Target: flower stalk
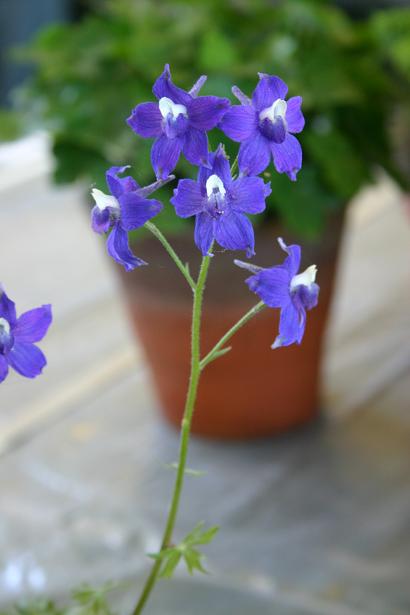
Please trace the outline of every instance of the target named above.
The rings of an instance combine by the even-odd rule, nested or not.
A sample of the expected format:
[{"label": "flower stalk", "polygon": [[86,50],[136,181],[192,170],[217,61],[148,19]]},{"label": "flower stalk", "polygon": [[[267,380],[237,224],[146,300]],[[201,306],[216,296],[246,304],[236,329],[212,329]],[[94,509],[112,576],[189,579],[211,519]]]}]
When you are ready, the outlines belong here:
[{"label": "flower stalk", "polygon": [[158,239],[170,256],[190,286],[192,291],[195,292],[196,287],[196,283],[193,279],[189,272],[188,268],[182,261],[166,238],[158,228],[156,225],[151,222],[146,222],[145,227]]},{"label": "flower stalk", "polygon": [[230,349],[230,347],[224,348],[223,347],[228,340],[243,326],[264,308],[267,306],[261,301],[254,306],[231,327],[223,336],[212,349],[200,362],[200,368],[203,369],[211,362],[227,353]]},{"label": "flower stalk", "polygon": [[[184,480],[187,458],[191,426],[201,370],[200,363],[200,335],[203,295],[211,257],[203,257],[197,282],[194,288],[191,334],[191,368],[189,384],[183,418],[181,425],[180,441],[178,465],[171,502],[161,544],[160,552],[170,546],[179,506]],[[132,615],[139,615],[142,611],[158,578],[162,562],[158,557],[153,565],[138,602]],[[177,262],[172,255],[173,261]]]},{"label": "flower stalk", "polygon": [[[203,257],[198,278],[196,284],[192,279],[193,299],[191,334],[191,366],[189,384],[183,417],[181,425],[179,453],[175,482],[167,519],[161,543],[159,554],[171,546],[173,539],[173,533],[176,521],[185,477],[191,427],[201,372],[207,364],[226,353],[228,349],[222,346],[245,324],[265,307],[263,302],[258,303],[233,325],[208,354],[201,361],[200,346],[201,322],[204,291],[209,268],[212,257],[208,255]],[[131,615],[139,615],[143,610],[155,585],[159,578],[162,562],[161,557],[156,557],[139,599]],[[166,249],[185,277],[186,270],[182,264],[182,262],[167,242]],[[153,224],[147,222],[147,226],[153,227],[153,234],[164,244],[161,239],[165,239]],[[178,263],[182,265],[183,271]]]}]

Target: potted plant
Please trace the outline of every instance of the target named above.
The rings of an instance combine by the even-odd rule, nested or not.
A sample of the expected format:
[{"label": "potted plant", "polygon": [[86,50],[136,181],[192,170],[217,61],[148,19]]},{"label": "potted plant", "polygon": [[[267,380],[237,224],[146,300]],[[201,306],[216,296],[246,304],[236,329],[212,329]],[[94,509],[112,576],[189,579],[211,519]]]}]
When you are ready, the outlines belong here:
[{"label": "potted plant", "polygon": [[[152,99],[151,84],[170,57],[175,82],[186,88],[204,71],[211,75],[202,92],[231,98],[230,86],[233,81],[248,95],[254,90],[255,71],[286,75],[291,94],[302,94],[306,126],[300,138],[305,161],[295,185],[284,175],[267,172],[272,188],[266,213],[258,227],[258,263],[266,265],[278,224],[287,240],[303,238],[308,261],[319,264],[321,299],[302,347],[286,349],[280,356],[269,350],[262,352],[258,339],[277,327],[271,316],[263,315],[237,336],[232,352],[210,367],[201,383],[193,430],[204,435],[230,437],[255,436],[278,431],[307,420],[318,412],[318,380],[322,340],[329,308],[345,206],[360,188],[373,180],[376,169],[381,167],[406,188],[406,181],[394,156],[389,132],[393,115],[410,101],[406,29],[401,25],[410,19],[408,8],[378,13],[364,22],[352,22],[347,15],[328,2],[309,0],[276,3],[247,0],[238,4],[191,1],[144,3],[122,0],[107,3],[74,26],[55,26],[44,31],[24,54],[38,67],[34,77],[20,94],[20,103],[30,119],[44,123],[51,131],[56,162],[55,179],[61,183],[81,178],[102,188],[105,168],[127,160],[136,170],[143,186],[153,181],[149,160],[150,140],[137,138],[123,120],[138,103]],[[148,238],[139,250],[141,257],[157,264],[147,277],[142,270],[128,276],[124,285],[131,314],[153,372],[163,409],[174,423],[180,422],[189,365],[189,340],[186,332],[190,318],[189,292],[180,286],[160,254],[151,257],[157,246]],[[222,255],[214,284],[208,286],[203,331],[204,346],[210,349],[223,330],[233,323],[247,305],[234,289],[242,284],[242,277],[223,265],[227,255]],[[176,235],[175,242],[186,260],[195,268],[190,222],[176,218],[170,207],[158,217],[158,227]],[[236,154],[235,145],[216,128],[209,136],[212,150],[221,142],[233,160]],[[192,168],[181,159],[175,171],[177,178],[192,176]],[[222,289],[229,289],[230,303],[220,298]]]}]

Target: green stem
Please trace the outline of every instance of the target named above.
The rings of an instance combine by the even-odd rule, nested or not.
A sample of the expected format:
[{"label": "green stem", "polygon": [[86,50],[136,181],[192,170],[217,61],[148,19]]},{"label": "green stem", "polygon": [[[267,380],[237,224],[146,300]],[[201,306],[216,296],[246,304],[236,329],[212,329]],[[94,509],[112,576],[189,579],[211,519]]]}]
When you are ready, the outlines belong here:
[{"label": "green stem", "polygon": [[192,290],[195,292],[196,284],[189,272],[188,267],[185,265],[183,263],[171,245],[162,233],[153,223],[149,221],[145,223],[145,227],[157,238],[166,250],[174,262],[185,278]]},{"label": "green stem", "polygon": [[[194,288],[194,294],[191,335],[191,370],[188,390],[181,427],[179,454],[178,466],[176,475],[171,503],[161,544],[160,553],[171,545],[173,532],[178,511],[184,480],[188,450],[191,424],[201,370],[200,363],[200,332],[203,294],[211,256],[203,257],[197,282]],[[162,562],[161,558],[157,558],[152,567],[138,602],[131,615],[139,615],[142,611],[158,578]]]},{"label": "green stem", "polygon": [[244,325],[264,308],[265,304],[261,301],[253,307],[232,326],[223,336],[212,349],[200,362],[200,368],[201,370],[209,363],[228,351],[228,348],[223,349],[223,347],[228,340]]}]

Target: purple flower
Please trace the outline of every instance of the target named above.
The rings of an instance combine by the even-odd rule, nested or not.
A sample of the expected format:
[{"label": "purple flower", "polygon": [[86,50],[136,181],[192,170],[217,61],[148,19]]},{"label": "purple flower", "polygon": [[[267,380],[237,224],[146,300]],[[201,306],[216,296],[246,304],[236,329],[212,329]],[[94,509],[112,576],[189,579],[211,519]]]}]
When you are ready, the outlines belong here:
[{"label": "purple flower", "polygon": [[182,151],[189,162],[196,165],[207,165],[208,141],[206,132],[214,128],[223,116],[230,104],[228,99],[211,96],[205,96],[197,97],[200,89],[206,80],[206,76],[201,76],[189,92],[183,90],[172,83],[169,65],[167,63],[162,74],[156,81],[153,87],[153,92],[159,102],[148,102],[137,105],[126,122],[138,134],[143,137],[156,137],[151,152],[151,161],[157,178],[166,178],[175,167]]},{"label": "purple flower", "polygon": [[128,240],[128,231],[142,227],[146,222],[158,214],[162,209],[162,205],[158,200],[144,198],[172,179],[171,175],[164,180],[160,180],[142,189],[131,176],[119,177],[129,166],[111,167],[106,173],[106,181],[111,194],[106,194],[97,189],[92,189],[92,195],[96,203],[91,213],[92,230],[100,234],[106,233],[111,229],[107,242],[107,250],[111,257],[129,271],[146,263],[132,254]]},{"label": "purple flower", "polygon": [[14,302],[9,299],[1,285],[0,286],[0,382],[4,381],[8,374],[9,366],[22,375],[29,378],[34,378],[40,374],[47,363],[45,356],[42,352],[34,343],[40,341],[45,335],[52,321],[51,305],[44,305],[38,308],[26,312],[17,318]]},{"label": "purple flower", "polygon": [[282,265],[266,268],[257,267],[240,261],[234,261],[237,265],[250,271],[254,274],[246,280],[250,290],[256,293],[268,307],[281,308],[279,329],[279,333],[271,348],[290,345],[294,343],[301,343],[304,333],[306,321],[306,311],[315,307],[318,302],[319,287],[315,282],[317,269],[315,265],[311,265],[303,273],[298,273],[301,257],[301,248],[297,245],[287,246],[280,237],[278,241],[280,246],[288,255]]},{"label": "purple flower", "polygon": [[186,179],[180,180],[171,201],[175,208],[178,216],[184,218],[196,215],[195,232],[195,243],[204,255],[208,254],[211,244],[215,239],[223,248],[235,250],[246,250],[248,257],[254,254],[254,234],[252,225],[245,213],[256,214],[262,212],[265,208],[265,199],[271,192],[269,184],[265,184],[260,177],[243,177],[236,180],[232,179],[229,163],[221,145],[216,152],[209,154],[207,166],[200,166],[197,181]]},{"label": "purple flower", "polygon": [[296,181],[296,176],[302,165],[302,151],[299,141],[291,133],[300,133],[304,126],[304,119],[301,109],[302,98],[298,96],[285,100],[288,90],[287,85],[278,77],[259,73],[260,80],[253,93],[251,100],[235,86],[231,89],[242,105],[231,107],[224,116],[219,126],[228,137],[241,143],[238,160],[239,168],[244,175],[256,175],[264,171],[269,164],[272,155],[276,170],[280,173],[285,172],[291,180]]}]

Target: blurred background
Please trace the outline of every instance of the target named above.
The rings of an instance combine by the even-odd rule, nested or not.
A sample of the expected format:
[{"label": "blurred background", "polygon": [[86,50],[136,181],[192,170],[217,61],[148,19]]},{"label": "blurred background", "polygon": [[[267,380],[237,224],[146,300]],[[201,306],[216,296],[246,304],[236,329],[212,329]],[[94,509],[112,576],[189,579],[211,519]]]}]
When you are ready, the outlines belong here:
[{"label": "blurred background", "polygon": [[[140,185],[154,181],[149,156],[151,141],[138,138],[124,122],[135,104],[154,99],[150,88],[169,61],[175,83],[188,90],[201,73],[209,76],[201,93],[230,97],[233,83],[250,95],[259,71],[279,75],[289,84],[289,96],[302,95],[306,126],[300,137],[305,160],[297,182],[266,169],[273,188],[266,214],[257,217],[257,263],[267,265],[281,258],[272,241],[277,234],[303,244],[307,261],[318,263],[321,304],[309,317],[304,345],[274,353],[268,349],[278,325],[271,313],[263,317],[205,377],[189,464],[207,474],[188,479],[180,517],[181,537],[200,520],[222,526],[221,534],[207,552],[213,576],[203,583],[187,583],[181,570],[173,590],[165,581],[149,613],[195,612],[233,613],[407,615],[410,611],[410,340],[409,209],[410,159],[410,6],[407,1],[349,0],[208,0],[102,0],[0,0],[0,279],[21,312],[43,303],[53,303],[54,324],[42,346],[50,362],[43,376],[31,383],[12,374],[0,389],[0,607],[32,595],[64,596],[78,583],[139,578],[148,566],[144,554],[156,550],[173,477],[164,466],[175,461],[178,439],[170,421],[177,424],[187,379],[189,299],[167,259],[142,233],[135,234],[135,253],[152,264],[126,277],[108,261],[103,241],[89,230],[90,188],[105,189],[104,171],[111,165],[129,164]],[[231,255],[219,254],[209,289],[207,319],[204,346],[229,327],[251,302],[239,271],[232,272]],[[167,205],[157,222],[195,269],[197,261],[190,222],[178,219]],[[209,134],[212,148],[222,141],[232,157],[237,149],[217,128]],[[176,177],[195,176],[195,170],[181,158]],[[161,190],[165,203],[174,186]]]}]

